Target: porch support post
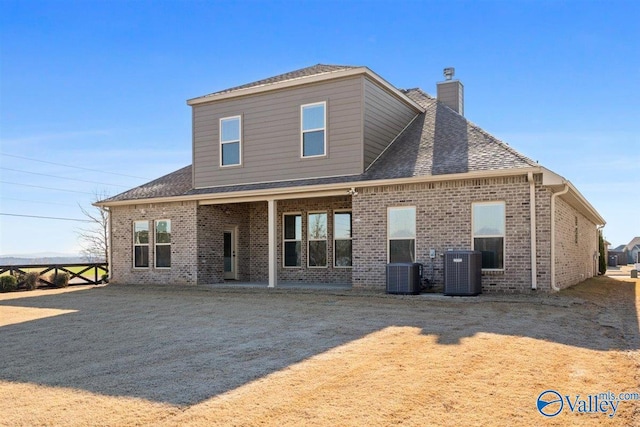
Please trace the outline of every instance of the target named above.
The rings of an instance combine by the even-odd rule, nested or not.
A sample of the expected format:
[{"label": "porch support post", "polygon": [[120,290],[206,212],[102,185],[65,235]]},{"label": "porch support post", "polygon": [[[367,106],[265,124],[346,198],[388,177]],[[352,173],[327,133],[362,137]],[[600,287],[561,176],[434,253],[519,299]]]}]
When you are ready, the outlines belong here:
[{"label": "porch support post", "polygon": [[277,283],[277,205],[277,201],[273,199],[267,200],[268,206],[268,253],[269,271],[268,275],[269,279],[268,287],[275,287]]}]

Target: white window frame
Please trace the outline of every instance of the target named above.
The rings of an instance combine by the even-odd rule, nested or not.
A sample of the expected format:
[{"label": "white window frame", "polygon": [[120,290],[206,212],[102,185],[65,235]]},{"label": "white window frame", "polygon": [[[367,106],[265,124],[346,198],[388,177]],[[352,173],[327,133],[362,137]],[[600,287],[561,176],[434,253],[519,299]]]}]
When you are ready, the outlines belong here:
[{"label": "white window frame", "polygon": [[482,268],[482,271],[490,271],[501,272],[505,271],[506,263],[506,201],[502,200],[498,200],[496,201],[490,201],[472,202],[471,219],[471,244],[472,250],[475,250],[475,239],[476,237],[474,233],[475,228],[474,219],[474,211],[476,206],[485,205],[501,205],[505,208],[503,209],[504,213],[503,222],[504,230],[504,234],[489,235],[485,235],[477,236],[477,238],[494,238],[501,237],[503,244],[503,264],[502,268]]},{"label": "white window frame", "polygon": [[[307,104],[300,105],[300,155],[302,159],[316,158],[321,157],[327,157],[327,104],[326,100],[321,102]],[[304,134],[308,132],[314,132],[323,130],[323,154],[315,155],[304,155]],[[320,128],[304,129],[304,109],[307,107],[319,106],[317,105],[323,105],[323,115],[324,127]]]},{"label": "white window frame", "polygon": [[[219,119],[219,164],[221,168],[234,167],[242,166],[242,115],[237,115],[235,116],[223,117]],[[223,121],[235,120],[236,118],[238,121],[239,132],[238,133],[239,139],[233,140],[223,141],[222,136],[222,125]],[[238,158],[238,163],[232,164],[227,165],[223,164],[223,145],[233,143],[238,143],[238,151],[239,149]]]},{"label": "white window frame", "polygon": [[[150,250],[151,242],[151,238],[149,220],[134,220],[132,226],[132,240],[133,245],[132,260],[132,267],[135,269],[149,269],[151,264],[151,254]],[[136,244],[136,223],[147,223],[148,242],[143,244]],[[136,266],[136,247],[144,247],[145,245],[147,248],[147,266]]]},{"label": "white window frame", "polygon": [[[346,210],[334,210],[333,213],[333,268],[345,268],[349,269],[353,268],[353,215],[352,210],[344,209]],[[336,264],[336,240],[344,241],[342,240],[347,240],[351,241],[351,260],[352,264],[349,266],[340,266]],[[351,221],[350,238],[336,238],[335,233],[336,228],[335,223],[335,214],[345,214],[347,213],[351,215]]]},{"label": "white window frame", "polygon": [[[155,219],[154,222],[154,228],[153,226],[154,234],[153,232],[154,238],[154,269],[166,270],[171,269],[172,263],[171,251],[171,247],[172,243],[171,242],[167,243],[158,243],[157,238],[157,224],[163,221],[168,222],[170,228],[172,227],[171,223],[172,223],[171,219]],[[169,267],[157,267],[157,255],[158,251],[157,250],[158,246],[169,246],[170,258],[170,263]],[[173,238],[171,230],[171,241]]]},{"label": "white window frame", "polygon": [[[328,268],[329,264],[328,255],[329,250],[328,246],[329,234],[329,219],[327,211],[311,211],[307,213],[307,240],[306,244],[307,248],[307,268]],[[310,216],[319,214],[324,214],[326,219],[326,236],[322,239],[312,239],[310,235],[311,228],[310,223]],[[316,242],[319,241],[325,241],[325,265],[321,266],[310,266],[310,250],[309,246],[311,242]]]},{"label": "white window frame", "polygon": [[416,206],[395,206],[387,208],[387,263],[390,263],[390,255],[391,257],[390,248],[391,244],[390,244],[392,240],[410,240],[406,238],[391,238],[390,233],[390,214],[392,210],[396,210],[413,209],[415,214],[414,229],[413,228],[414,239],[413,237],[414,243],[413,254],[414,258],[411,262],[416,262],[417,252],[416,253],[417,243],[417,210]]},{"label": "white window frame", "polygon": [[[304,227],[303,220],[303,216],[301,212],[285,212],[282,216],[282,235],[283,239],[282,250],[282,268],[291,269],[298,269],[302,268],[303,252],[302,254],[303,244],[303,231]],[[300,242],[300,265],[293,266],[289,266],[285,265],[286,259],[286,242]],[[286,239],[286,222],[285,220],[286,216],[300,216],[300,239]]]}]

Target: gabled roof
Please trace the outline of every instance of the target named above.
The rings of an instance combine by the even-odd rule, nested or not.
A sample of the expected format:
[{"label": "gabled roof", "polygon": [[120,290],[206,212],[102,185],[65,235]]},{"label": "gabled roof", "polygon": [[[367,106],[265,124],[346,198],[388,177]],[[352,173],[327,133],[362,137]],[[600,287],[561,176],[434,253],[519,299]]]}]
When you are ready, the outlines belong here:
[{"label": "gabled roof", "polygon": [[640,246],[640,237],[634,237],[626,246],[627,250],[632,250],[634,247],[639,246]]},{"label": "gabled roof", "polygon": [[419,89],[402,90],[402,92],[424,108],[425,112],[416,116],[414,120],[363,174],[332,177],[233,185],[196,189],[192,187],[191,165],[104,201],[108,203],[142,199],[152,199],[166,197],[193,197],[220,194],[300,187],[353,183],[362,185],[368,183],[403,178],[416,178],[443,175],[461,174],[477,172],[527,170],[538,166],[537,164],[481,129],[451,109]]},{"label": "gabled roof", "polygon": [[570,182],[539,165],[475,125],[456,112],[419,89],[399,90],[365,67],[318,64],[189,100],[188,104],[193,105],[305,84],[359,75],[364,75],[378,83],[390,93],[412,106],[417,113],[413,120],[362,174],[331,177],[231,185],[193,189],[191,165],[98,203],[100,205],[114,205],[175,200],[190,200],[211,201],[218,199],[276,196],[299,194],[310,191],[344,191],[344,188],[403,183],[534,173],[543,173],[543,184],[556,191],[569,187],[568,201],[582,210],[598,224],[604,224],[604,220]]},{"label": "gabled roof", "polygon": [[285,73],[246,84],[233,87],[219,91],[200,97],[198,98],[204,98],[211,97],[218,94],[227,93],[249,88],[270,85],[286,81],[301,79],[307,77],[339,71],[351,69],[361,68],[363,67],[339,65],[317,64],[316,65]]},{"label": "gabled roof", "polygon": [[256,94],[290,87],[322,82],[339,78],[344,78],[362,75],[366,76],[377,83],[391,94],[397,97],[417,111],[422,111],[421,106],[405,95],[395,87],[365,66],[353,66],[337,65],[317,64],[312,66],[285,73],[250,83],[230,88],[187,100],[187,104],[193,106],[222,100],[224,99]]}]

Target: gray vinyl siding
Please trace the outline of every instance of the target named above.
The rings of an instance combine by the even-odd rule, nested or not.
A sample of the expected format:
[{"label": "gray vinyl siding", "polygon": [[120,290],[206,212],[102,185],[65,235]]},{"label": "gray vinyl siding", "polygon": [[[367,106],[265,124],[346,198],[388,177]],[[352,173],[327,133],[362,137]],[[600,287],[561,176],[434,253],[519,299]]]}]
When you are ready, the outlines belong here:
[{"label": "gray vinyl siding", "polygon": [[389,93],[373,82],[365,78],[364,83],[365,102],[364,121],[364,168],[366,169],[394,139],[400,132],[419,112]]},{"label": "gray vinyl siding", "polygon": [[[362,75],[348,78],[231,99],[195,106],[193,112],[194,183],[196,188],[235,184],[355,174],[362,173],[363,168]],[[300,134],[300,105],[326,101],[326,130],[327,140],[326,157],[301,159]],[[219,167],[219,118],[242,115],[242,133],[241,166]]]}]

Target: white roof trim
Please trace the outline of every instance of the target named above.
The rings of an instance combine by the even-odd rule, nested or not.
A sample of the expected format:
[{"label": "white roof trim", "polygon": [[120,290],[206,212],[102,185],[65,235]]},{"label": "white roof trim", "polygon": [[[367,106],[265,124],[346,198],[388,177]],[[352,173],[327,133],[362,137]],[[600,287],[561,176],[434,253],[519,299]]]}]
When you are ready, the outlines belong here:
[{"label": "white roof trim", "polygon": [[579,191],[572,183],[556,173],[546,168],[541,167],[541,171],[543,175],[543,185],[548,187],[569,186],[569,192],[559,196],[563,199],[568,199],[571,195],[578,202],[581,212],[592,219],[597,225],[605,225],[606,221]]}]

